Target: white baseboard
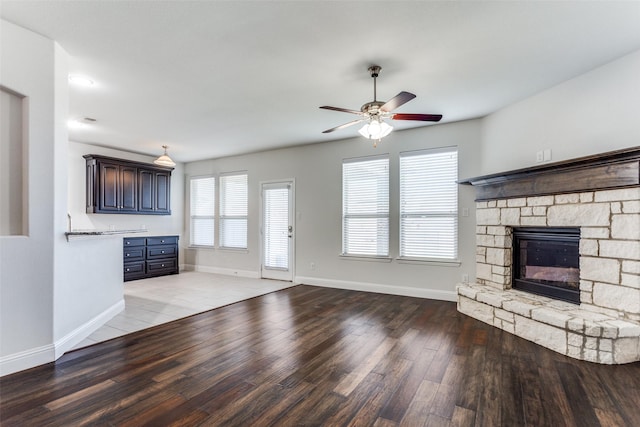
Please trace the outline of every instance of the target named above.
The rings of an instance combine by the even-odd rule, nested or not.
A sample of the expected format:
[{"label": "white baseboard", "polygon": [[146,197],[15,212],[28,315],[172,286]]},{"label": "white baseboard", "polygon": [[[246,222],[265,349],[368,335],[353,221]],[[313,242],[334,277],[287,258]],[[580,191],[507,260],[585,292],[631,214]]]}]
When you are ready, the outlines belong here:
[{"label": "white baseboard", "polygon": [[3,376],[24,370],[40,365],[55,361],[54,355],[55,353],[53,344],[49,344],[44,346],[33,348],[6,356],[0,358],[0,376]]},{"label": "white baseboard", "polygon": [[67,351],[71,349],[112,318],[123,310],[125,306],[124,298],[86,323],[77,328],[54,343],[5,356],[0,358],[0,376],[6,375],[55,361]]},{"label": "white baseboard", "polygon": [[56,360],[66,352],[70,350],[118,314],[123,311],[125,307],[125,302],[123,298],[121,300],[93,318],[91,320],[72,331],[54,343],[55,353],[55,358]]},{"label": "white baseboard", "polygon": [[295,283],[318,286],[342,289],[371,292],[395,295],[406,296],[439,300],[455,302],[457,299],[457,295],[455,291],[447,291],[400,286],[396,286],[350,281],[338,280],[321,278],[297,276],[294,280]]},{"label": "white baseboard", "polygon": [[231,276],[251,278],[260,278],[260,273],[257,271],[243,270],[217,267],[196,265],[188,264],[184,264],[184,271],[193,271],[216,274],[219,274]]}]

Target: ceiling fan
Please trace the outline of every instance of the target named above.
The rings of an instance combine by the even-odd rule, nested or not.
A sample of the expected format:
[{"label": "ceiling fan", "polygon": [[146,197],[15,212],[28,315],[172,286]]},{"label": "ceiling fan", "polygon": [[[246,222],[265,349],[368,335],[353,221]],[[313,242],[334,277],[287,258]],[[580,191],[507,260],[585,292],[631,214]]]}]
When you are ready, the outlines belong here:
[{"label": "ceiling fan", "polygon": [[387,102],[383,102],[377,101],[376,80],[382,67],[374,65],[367,68],[374,80],[374,101],[363,104],[360,111],[330,106],[322,106],[318,108],[350,113],[362,116],[358,119],[323,131],[323,133],[328,133],[360,123],[365,121],[365,125],[358,131],[361,135],[367,138],[379,141],[390,133],[393,128],[383,119],[400,120],[425,121],[437,122],[441,120],[442,115],[430,114],[394,113],[391,112],[417,96],[413,94],[403,91]]}]

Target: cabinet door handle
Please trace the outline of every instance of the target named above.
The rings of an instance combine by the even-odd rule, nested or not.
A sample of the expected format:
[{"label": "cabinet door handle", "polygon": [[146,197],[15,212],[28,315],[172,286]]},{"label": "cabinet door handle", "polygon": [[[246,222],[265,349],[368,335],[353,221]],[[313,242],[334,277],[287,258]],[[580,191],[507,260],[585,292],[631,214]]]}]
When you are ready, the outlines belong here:
[{"label": "cabinet door handle", "polygon": [[129,245],[130,243],[131,242],[127,241],[126,244]]},{"label": "cabinet door handle", "polygon": [[131,255],[128,253],[127,252],[126,257],[129,257]]},{"label": "cabinet door handle", "polygon": [[161,239],[161,243],[164,243],[166,241],[162,240]]},{"label": "cabinet door handle", "polygon": [[129,272],[130,270],[131,269],[127,268],[126,271]]},{"label": "cabinet door handle", "polygon": [[163,264],[161,264],[161,267],[165,267],[165,265]]},{"label": "cabinet door handle", "polygon": [[164,254],[165,252],[166,251],[162,250],[161,253]]}]

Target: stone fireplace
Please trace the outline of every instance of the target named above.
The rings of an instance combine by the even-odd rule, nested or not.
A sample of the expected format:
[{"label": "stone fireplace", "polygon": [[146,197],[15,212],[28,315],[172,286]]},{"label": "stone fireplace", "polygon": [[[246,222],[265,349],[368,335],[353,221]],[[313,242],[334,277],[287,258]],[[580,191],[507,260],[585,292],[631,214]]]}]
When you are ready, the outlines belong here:
[{"label": "stone fireplace", "polygon": [[[640,360],[640,147],[571,161],[471,179],[460,182],[477,186],[476,217],[476,282],[457,285],[458,311],[573,358],[607,364],[629,363]],[[577,298],[573,303],[553,295],[541,295],[514,284],[515,273],[514,254],[514,231],[527,230],[548,231],[577,229],[578,269],[574,271],[569,258],[566,266],[555,265],[541,273],[537,261],[529,262],[529,275],[541,279],[529,281],[552,284],[565,273],[569,288],[577,275]],[[565,251],[564,247],[549,248],[543,244],[531,244],[538,251]],[[557,256],[546,254],[545,258],[556,260]]]}]

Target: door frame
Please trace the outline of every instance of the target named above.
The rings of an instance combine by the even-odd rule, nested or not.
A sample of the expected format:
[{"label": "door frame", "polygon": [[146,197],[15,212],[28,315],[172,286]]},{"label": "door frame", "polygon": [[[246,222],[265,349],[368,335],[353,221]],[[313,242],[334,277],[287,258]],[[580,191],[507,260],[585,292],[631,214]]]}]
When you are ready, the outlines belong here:
[{"label": "door frame", "polygon": [[291,282],[294,282],[295,276],[296,241],[297,230],[296,227],[296,203],[295,178],[285,178],[283,179],[265,180],[259,182],[259,244],[260,248],[259,255],[259,272],[260,278],[263,278],[264,244],[264,236],[263,232],[264,228],[264,211],[263,188],[264,185],[276,184],[289,184],[291,193],[291,204],[290,208],[291,216],[291,225],[293,229],[292,236],[290,240],[290,250],[291,258],[289,261],[289,270],[291,274]]}]

